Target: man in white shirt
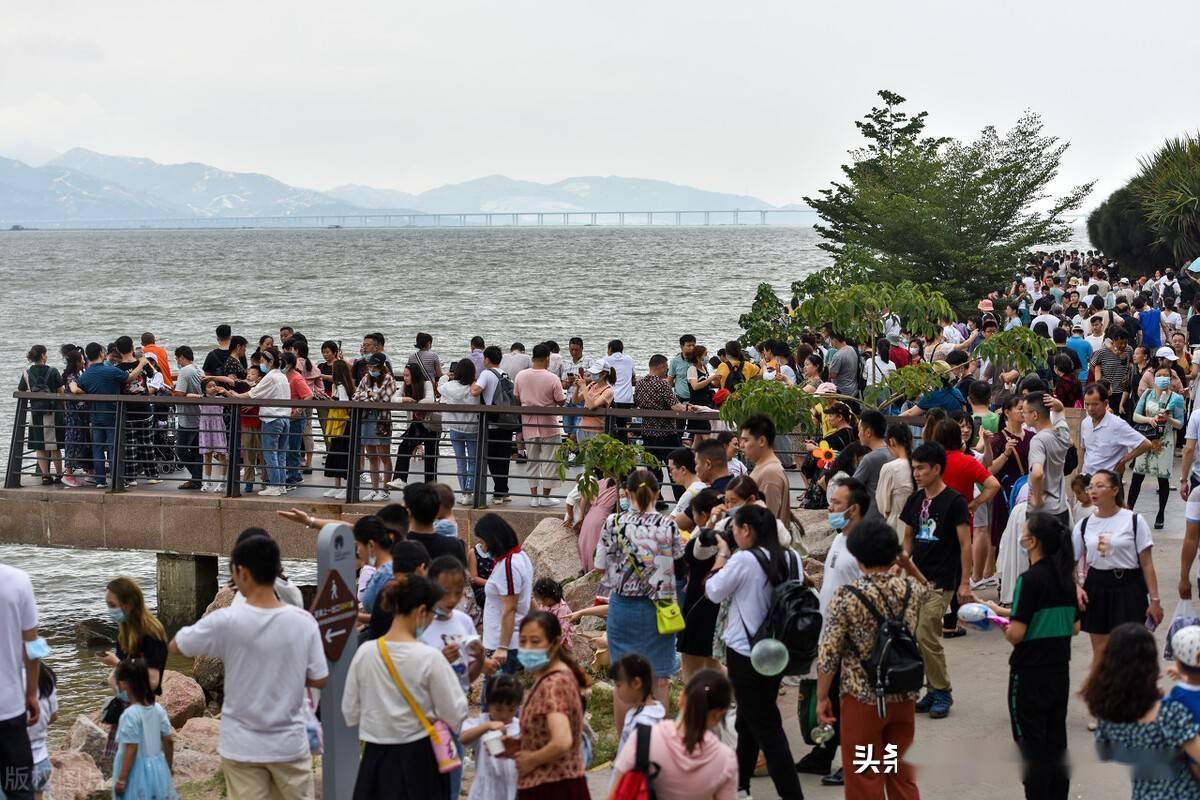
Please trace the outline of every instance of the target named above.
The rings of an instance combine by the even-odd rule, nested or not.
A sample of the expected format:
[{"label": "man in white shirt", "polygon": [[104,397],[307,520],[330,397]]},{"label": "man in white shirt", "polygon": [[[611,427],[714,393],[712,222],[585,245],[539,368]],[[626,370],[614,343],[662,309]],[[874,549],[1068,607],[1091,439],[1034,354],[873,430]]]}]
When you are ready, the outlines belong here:
[{"label": "man in white shirt", "polygon": [[[576,384],[583,385],[585,376],[591,371],[592,360],[584,355],[584,344],[581,337],[572,337],[569,341],[568,349],[569,357],[563,360],[562,371],[562,379],[566,398],[565,407],[570,408],[582,408],[585,402],[581,399],[577,402],[572,401]],[[575,439],[580,420],[579,416],[566,416],[563,421],[565,436],[570,439]]]},{"label": "man in white shirt", "polygon": [[[285,455],[291,409],[285,406],[265,406],[259,406],[259,416],[261,423],[260,438],[263,458],[268,476],[268,486],[257,493],[262,496],[281,496],[285,494]],[[245,399],[268,400],[291,400],[291,391],[287,377],[270,351],[261,351],[262,366],[269,371],[247,393],[237,393],[226,389],[221,392],[224,396]]]},{"label": "man in white shirt", "polygon": [[38,635],[38,612],[30,579],[23,570],[0,563],[0,787],[7,798],[33,798],[32,781],[34,763],[27,728],[38,721],[40,713],[37,683],[40,661],[30,657],[30,648],[41,641]]},{"label": "man in white shirt", "polygon": [[1083,451],[1081,455],[1083,474],[1093,475],[1100,469],[1111,470],[1123,478],[1124,468],[1139,455],[1148,451],[1158,452],[1162,447],[1162,441],[1151,442],[1135,431],[1125,420],[1110,412],[1106,387],[1102,384],[1092,384],[1085,392],[1083,403],[1086,415],[1081,424],[1081,436]]},{"label": "man in white shirt", "polygon": [[[602,367],[615,369],[616,379],[613,387],[614,397],[612,408],[618,408],[629,409],[634,407],[633,385],[635,381],[634,363],[632,359],[623,352],[623,342],[617,338],[608,343],[608,354],[602,362]],[[618,418],[616,424],[616,431],[618,440],[625,441],[631,420],[627,418]]]},{"label": "man in white shirt", "polygon": [[269,536],[255,535],[238,542],[230,556],[234,583],[247,602],[218,610],[193,625],[180,630],[169,646],[171,652],[188,656],[208,655],[222,659],[225,670],[225,686],[218,749],[230,799],[278,797],[288,800],[311,800],[314,796],[313,772],[306,727],[306,688],[323,688],[327,682],[328,670],[316,621],[308,612],[280,602],[273,587],[280,568],[280,547]]},{"label": "man in white shirt", "polygon": [[671,482],[678,487],[684,487],[672,512],[672,516],[678,528],[683,531],[690,531],[696,526],[690,512],[691,501],[699,492],[709,486],[698,478],[696,472],[697,467],[695,453],[691,448],[681,447],[673,450],[668,454],[667,467]]}]

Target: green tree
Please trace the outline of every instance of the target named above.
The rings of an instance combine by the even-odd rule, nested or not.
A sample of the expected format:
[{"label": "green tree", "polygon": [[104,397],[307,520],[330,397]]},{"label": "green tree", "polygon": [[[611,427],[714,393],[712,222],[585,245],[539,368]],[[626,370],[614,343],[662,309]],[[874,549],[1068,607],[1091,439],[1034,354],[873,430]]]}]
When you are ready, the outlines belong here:
[{"label": "green tree", "polygon": [[1170,250],[1157,243],[1158,235],[1149,222],[1146,211],[1138,197],[1135,180],[1115,191],[1089,214],[1087,221],[1088,240],[1120,264],[1123,273],[1128,274],[1132,270],[1146,275],[1175,261]]},{"label": "green tree", "polygon": [[[834,272],[857,270],[873,281],[893,283],[909,280],[935,284],[957,310],[967,312],[985,293],[1007,283],[1020,259],[1036,247],[1068,241],[1071,231],[1065,215],[1078,208],[1094,184],[1078,185],[1060,197],[1052,197],[1046,187],[1056,178],[1068,144],[1044,133],[1040,116],[1027,111],[1006,134],[988,126],[972,143],[925,135],[926,111],[910,117],[901,109],[906,99],[886,90],[878,93],[884,102],[856,124],[867,144],[850,152],[851,163],[841,166],[844,178],[806,200],[822,217],[817,229],[825,241],[819,245],[834,255]],[[811,284],[836,285],[835,280],[816,279]]]},{"label": "green tree", "polygon": [[744,332],[739,341],[744,345],[753,345],[766,340],[786,341],[793,346],[798,343],[801,327],[797,322],[792,312],[778,296],[771,285],[764,282],[759,285],[750,310],[739,317],[738,323]]},{"label": "green tree", "polygon": [[1200,136],[1189,136],[1168,139],[1152,156],[1141,160],[1142,172],[1131,185],[1138,201],[1144,209],[1148,223],[1156,233],[1156,243],[1169,250],[1178,263],[1200,256]]}]

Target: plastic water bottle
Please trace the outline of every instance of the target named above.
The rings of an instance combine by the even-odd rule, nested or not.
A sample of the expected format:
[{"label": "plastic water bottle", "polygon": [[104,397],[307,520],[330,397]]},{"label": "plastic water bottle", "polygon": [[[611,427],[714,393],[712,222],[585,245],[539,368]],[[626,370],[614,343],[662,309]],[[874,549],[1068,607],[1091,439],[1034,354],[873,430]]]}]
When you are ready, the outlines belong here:
[{"label": "plastic water bottle", "polygon": [[821,746],[832,740],[835,734],[835,730],[833,726],[828,724],[822,724],[812,729],[810,733],[810,737],[815,745]]}]

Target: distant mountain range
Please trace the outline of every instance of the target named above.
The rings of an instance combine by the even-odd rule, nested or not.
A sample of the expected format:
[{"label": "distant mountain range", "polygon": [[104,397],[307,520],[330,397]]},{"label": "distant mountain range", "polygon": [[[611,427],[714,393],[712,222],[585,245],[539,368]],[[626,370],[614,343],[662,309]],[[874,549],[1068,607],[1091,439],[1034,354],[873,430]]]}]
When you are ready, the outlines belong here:
[{"label": "distant mountain range", "polygon": [[[76,147],[37,168],[0,156],[0,222],[13,223],[74,220],[251,217],[359,214],[363,213],[616,211],[759,210],[777,208],[755,197],[714,192],[650,179],[593,176],[575,177],[549,184],[521,181],[497,174],[416,194],[349,183],[324,192],[292,186],[264,174],[226,171],[203,163],[162,164],[143,158],[108,155]],[[779,208],[798,209],[803,206],[791,205]]]}]

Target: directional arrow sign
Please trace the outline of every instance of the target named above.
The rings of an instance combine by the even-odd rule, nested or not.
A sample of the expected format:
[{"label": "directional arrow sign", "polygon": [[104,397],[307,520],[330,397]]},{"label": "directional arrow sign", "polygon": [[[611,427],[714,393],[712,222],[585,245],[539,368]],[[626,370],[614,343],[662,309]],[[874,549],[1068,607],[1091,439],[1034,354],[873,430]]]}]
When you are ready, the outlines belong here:
[{"label": "directional arrow sign", "polygon": [[321,585],[310,610],[317,621],[320,629],[326,658],[330,661],[337,661],[345,647],[356,620],[357,604],[356,599],[337,570],[330,570]]}]

